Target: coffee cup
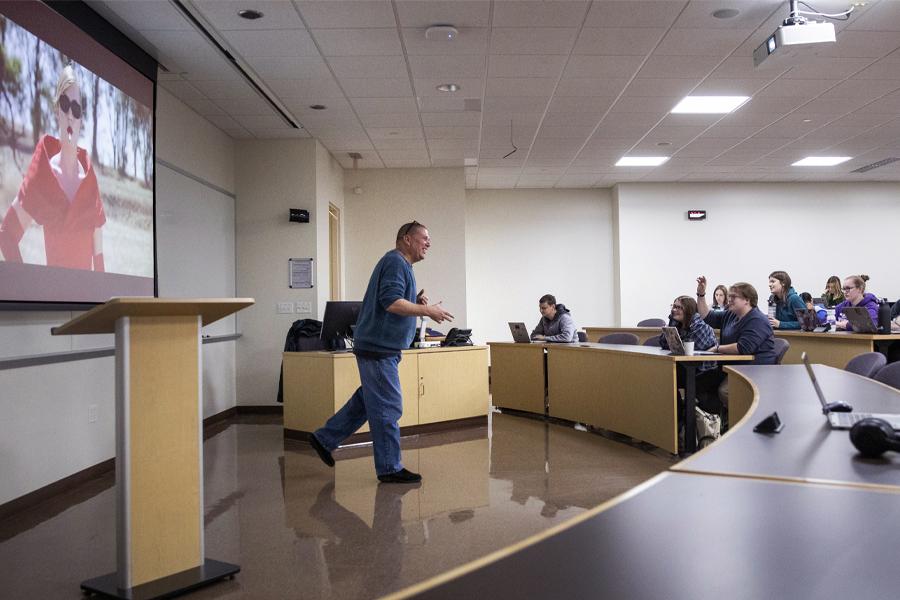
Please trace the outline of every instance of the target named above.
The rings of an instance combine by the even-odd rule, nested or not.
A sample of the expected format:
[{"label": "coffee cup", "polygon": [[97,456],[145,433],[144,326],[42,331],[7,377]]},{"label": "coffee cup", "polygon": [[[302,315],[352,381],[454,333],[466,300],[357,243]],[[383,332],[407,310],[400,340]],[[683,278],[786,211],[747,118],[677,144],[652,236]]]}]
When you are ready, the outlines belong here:
[{"label": "coffee cup", "polygon": [[691,341],[684,341],[683,344],[685,351],[685,355],[690,356],[694,355],[694,348],[695,342]]}]

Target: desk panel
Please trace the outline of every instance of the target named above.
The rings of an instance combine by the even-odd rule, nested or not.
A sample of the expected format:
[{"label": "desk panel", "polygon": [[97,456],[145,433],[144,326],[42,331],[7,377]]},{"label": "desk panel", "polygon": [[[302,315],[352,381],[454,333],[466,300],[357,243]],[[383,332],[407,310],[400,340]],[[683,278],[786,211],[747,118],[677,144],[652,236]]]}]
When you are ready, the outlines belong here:
[{"label": "desk panel", "polygon": [[491,378],[490,386],[493,406],[541,414],[545,413],[545,344],[500,343],[490,342]]}]

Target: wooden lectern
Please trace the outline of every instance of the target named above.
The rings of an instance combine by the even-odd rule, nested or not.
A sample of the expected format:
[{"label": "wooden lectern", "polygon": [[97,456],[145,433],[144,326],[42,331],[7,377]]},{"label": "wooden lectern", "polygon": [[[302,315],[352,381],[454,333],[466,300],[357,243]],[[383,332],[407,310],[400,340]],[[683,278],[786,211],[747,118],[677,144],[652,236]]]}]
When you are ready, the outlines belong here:
[{"label": "wooden lectern", "polygon": [[54,335],[116,333],[116,421],[117,571],[82,582],[81,590],[131,600],[174,596],[233,575],[241,569],[235,565],[204,558],[204,523],[202,434],[202,354],[201,327],[253,304],[253,299],[173,299],[143,298],[115,298],[51,330]]}]

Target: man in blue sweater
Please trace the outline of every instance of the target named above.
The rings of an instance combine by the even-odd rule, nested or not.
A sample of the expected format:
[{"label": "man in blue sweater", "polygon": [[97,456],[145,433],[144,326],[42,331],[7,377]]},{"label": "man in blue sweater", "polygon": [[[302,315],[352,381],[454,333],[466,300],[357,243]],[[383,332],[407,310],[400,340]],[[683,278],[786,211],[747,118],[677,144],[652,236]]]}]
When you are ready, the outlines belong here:
[{"label": "man in blue sweater", "polygon": [[424,316],[438,323],[453,319],[453,315],[441,307],[440,303],[429,305],[423,289],[417,293],[412,264],[424,259],[431,243],[427,227],[415,221],[402,225],[397,234],[395,249],[388,252],[380,259],[371,275],[354,332],[354,350],[360,375],[361,385],[342,408],[311,436],[310,443],[327,466],[335,465],[331,452],[368,420],[373,444],[375,468],[379,481],[386,483],[415,483],[421,481],[421,476],[404,468],[401,461],[400,438],[398,421],[402,414],[402,396],[398,369],[402,350],[410,347],[415,334],[416,317]]}]

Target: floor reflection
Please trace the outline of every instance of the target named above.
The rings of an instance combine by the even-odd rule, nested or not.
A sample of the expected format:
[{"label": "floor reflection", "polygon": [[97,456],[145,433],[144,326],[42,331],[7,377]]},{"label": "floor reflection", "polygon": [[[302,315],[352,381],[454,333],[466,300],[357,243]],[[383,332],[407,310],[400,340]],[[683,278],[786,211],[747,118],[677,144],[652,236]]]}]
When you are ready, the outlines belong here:
[{"label": "floor reflection", "polygon": [[[340,449],[335,469],[325,467],[306,444],[283,440],[280,422],[232,424],[204,441],[206,548],[208,557],[239,564],[243,570],[235,579],[195,592],[191,598],[374,598],[418,582],[516,542],[566,520],[626,490],[669,467],[671,459],[573,429],[520,417],[495,414],[490,426],[403,440],[405,466],[424,475],[418,486],[377,483],[369,448]],[[114,496],[110,477],[89,487],[94,493],[71,494],[72,503],[61,508],[57,499],[44,514],[40,508],[16,519],[30,525],[24,528],[1,522],[0,581],[6,598],[78,598],[80,581],[115,569]]]}]

